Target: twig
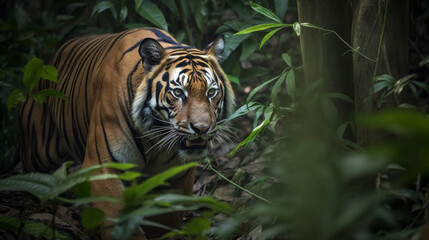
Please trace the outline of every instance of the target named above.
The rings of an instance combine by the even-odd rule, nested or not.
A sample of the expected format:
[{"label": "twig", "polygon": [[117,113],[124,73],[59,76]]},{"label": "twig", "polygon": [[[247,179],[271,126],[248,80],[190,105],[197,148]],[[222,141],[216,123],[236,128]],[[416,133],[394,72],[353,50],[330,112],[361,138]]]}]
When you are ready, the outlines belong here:
[{"label": "twig", "polygon": [[236,183],[230,180],[223,175],[215,169],[213,167],[210,162],[210,160],[206,158],[207,167],[209,168],[219,176],[228,182],[241,190],[258,199],[270,204],[274,205],[274,203],[252,192],[240,186]]}]

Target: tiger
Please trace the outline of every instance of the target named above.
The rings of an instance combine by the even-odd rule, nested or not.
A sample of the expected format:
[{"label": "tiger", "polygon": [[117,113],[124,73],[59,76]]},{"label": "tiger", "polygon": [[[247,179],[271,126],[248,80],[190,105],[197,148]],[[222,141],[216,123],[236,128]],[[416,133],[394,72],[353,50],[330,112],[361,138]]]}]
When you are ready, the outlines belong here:
[{"label": "tiger", "polygon": [[[219,125],[234,109],[236,99],[231,84],[219,63],[226,44],[222,35],[202,50],[180,43],[164,30],[153,28],[139,28],[112,34],[92,35],[74,38],[61,46],[50,63],[58,69],[58,82],[54,82],[41,79],[34,89],[35,93],[44,89],[54,89],[63,93],[67,96],[66,100],[48,96],[46,103],[38,104],[31,97],[19,107],[18,116],[20,156],[23,168],[27,172],[35,171],[48,172],[59,167],[63,163],[70,160],[80,163],[82,168],[110,162],[131,163],[136,165],[135,170],[150,176],[186,162],[199,160],[207,156],[209,143],[216,140],[220,141],[225,138]],[[120,198],[124,186],[121,181],[114,179],[100,181],[91,181],[91,195],[105,195]],[[171,188],[179,189],[185,194],[191,194],[195,175],[195,167],[171,181]],[[121,205],[105,202],[93,203],[104,212],[107,218],[117,217],[121,209]],[[180,227],[182,216],[179,212],[162,218],[161,223],[174,228]],[[101,169],[100,173],[113,173],[111,169]],[[151,237],[158,237],[159,233],[155,231]],[[146,239],[140,234],[141,239]]]}]

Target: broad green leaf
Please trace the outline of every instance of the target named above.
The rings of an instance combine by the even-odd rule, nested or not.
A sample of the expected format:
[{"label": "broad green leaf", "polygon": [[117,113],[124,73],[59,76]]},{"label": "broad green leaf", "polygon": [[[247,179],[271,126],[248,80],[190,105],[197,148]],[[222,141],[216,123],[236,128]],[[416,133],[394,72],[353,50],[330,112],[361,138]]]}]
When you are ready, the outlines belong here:
[{"label": "broad green leaf", "polygon": [[135,8],[136,10],[141,8],[139,7],[141,7],[144,0],[135,0]]},{"label": "broad green leaf", "polygon": [[247,34],[250,33],[258,31],[262,31],[271,28],[273,28],[278,27],[276,28],[283,27],[288,27],[292,26],[292,24],[288,24],[272,23],[268,23],[264,24],[261,24],[250,27],[242,30],[234,34],[235,35]]},{"label": "broad green leaf", "polygon": [[288,67],[292,67],[292,63],[290,55],[286,53],[283,53],[282,56],[283,60],[284,60]]},{"label": "broad green leaf", "polygon": [[234,53],[238,52],[234,50],[236,50],[244,40],[248,39],[250,35],[236,35],[231,32],[225,32],[224,34],[223,32],[225,39],[225,47],[224,52],[222,55],[223,58],[227,61],[229,56],[234,52]]},{"label": "broad green leaf", "polygon": [[56,183],[57,179],[49,174],[39,173],[36,172],[32,173],[14,175],[6,178],[0,179],[0,191],[20,191],[29,193],[35,196],[40,199],[43,199],[44,195],[50,192]]},{"label": "broad green leaf", "polygon": [[[179,15],[179,11],[177,6],[176,1],[166,0],[160,0],[161,3],[167,7],[168,7],[171,12],[177,15]],[[176,39],[177,41],[177,38]]]},{"label": "broad green leaf", "polygon": [[259,45],[258,42],[251,38],[249,38],[241,44],[241,49],[242,51],[240,57],[240,61],[244,61],[245,60],[253,53],[257,50]]},{"label": "broad green leaf", "polygon": [[251,8],[257,12],[275,21],[275,22],[282,23],[282,20],[272,12],[269,10],[257,4],[251,2]]},{"label": "broad green leaf", "polygon": [[375,81],[383,81],[394,82],[397,80],[394,77],[388,74],[383,74],[375,77]]},{"label": "broad green leaf", "polygon": [[156,26],[165,30],[166,31],[168,31],[168,26],[165,18],[162,12],[155,4],[148,0],[145,0],[138,9],[137,7],[136,10],[140,16],[141,16]]},{"label": "broad green leaf", "polygon": [[64,192],[76,185],[90,180],[101,179],[115,179],[119,176],[115,174],[100,174],[92,176],[92,173],[95,171],[106,167],[116,169],[125,170],[135,166],[134,164],[116,163],[107,163],[105,164],[97,165],[86,168],[80,169],[72,173],[64,179],[57,180],[54,185],[50,190],[50,191],[46,193],[41,196],[41,201],[44,201],[55,198]]},{"label": "broad green leaf", "polygon": [[97,227],[103,223],[104,219],[104,212],[101,210],[97,208],[92,207],[88,207],[83,210],[81,214],[81,221],[83,226],[87,229],[93,229]]},{"label": "broad green leaf", "polygon": [[52,89],[44,89],[40,91],[33,94],[32,96],[35,101],[40,104],[42,104],[46,102],[46,97],[53,96],[51,97],[56,97],[64,100],[67,98],[64,94],[56,90]]},{"label": "broad green leaf", "polygon": [[[206,217],[195,217],[186,222],[186,223],[184,227],[184,231],[187,235],[194,236],[203,236],[204,231],[205,231],[211,227],[210,221],[211,220]],[[202,239],[206,239],[208,238],[204,238]]]},{"label": "broad green leaf", "polygon": [[268,39],[272,37],[271,36],[275,34],[275,33],[281,29],[283,28],[281,27],[276,29],[275,29],[271,31],[267,34],[266,34],[262,40],[260,45],[259,48],[263,48],[262,47],[267,40],[270,40]]},{"label": "broad green leaf", "polygon": [[102,2],[98,2],[93,9],[92,14],[91,12],[91,17],[93,17],[97,14],[99,14],[103,12],[108,9],[110,9],[111,12],[114,19],[116,20],[117,18],[117,12],[115,7],[113,3],[109,1],[100,1]]},{"label": "broad green leaf", "polygon": [[7,107],[9,111],[13,108],[17,106],[19,103],[24,102],[27,100],[27,94],[26,90],[17,89],[13,91],[12,91],[9,96],[7,100]]},{"label": "broad green leaf", "polygon": [[76,198],[85,198],[90,196],[91,194],[91,189],[90,182],[88,181],[77,184],[78,185],[73,186],[72,190]]},{"label": "broad green leaf", "polygon": [[226,74],[228,79],[232,82],[238,85],[240,85],[240,82],[238,77],[232,75]]},{"label": "broad green leaf", "polygon": [[23,77],[23,81],[25,88],[29,91],[33,90],[37,83],[40,79],[42,70],[44,65],[42,60],[36,57],[32,57],[27,63],[24,67]]},{"label": "broad green leaf", "polygon": [[125,188],[124,193],[124,198],[125,202],[129,204],[133,204],[140,201],[141,198],[155,188],[159,186],[167,184],[166,180],[167,180],[177,174],[187,170],[192,167],[194,167],[199,164],[195,162],[191,162],[186,164],[174,167],[171,168],[148,179],[142,183]]},{"label": "broad green leaf", "polygon": [[284,17],[288,7],[289,0],[275,0],[275,6],[277,15],[280,19],[284,19]]},{"label": "broad green leaf", "polygon": [[298,22],[294,22],[293,25],[293,26],[294,31],[299,38],[300,35],[300,24]]},{"label": "broad green leaf", "polygon": [[270,83],[278,79],[281,76],[277,76],[263,83],[257,87],[253,89],[249,95],[246,100],[246,103],[249,103],[253,96],[264,87]]},{"label": "broad green leaf", "polygon": [[391,87],[393,87],[394,83],[393,82],[385,81],[379,81],[375,83],[372,88],[372,93],[377,93],[382,90],[384,89],[388,89],[387,90]]},{"label": "broad green leaf", "polygon": [[286,81],[286,89],[288,94],[291,98],[295,100],[295,91],[296,87],[295,82],[295,76],[294,71],[295,70],[291,69],[287,72]]},{"label": "broad green leaf", "polygon": [[269,124],[270,120],[269,122],[270,119],[266,118],[262,123],[252,130],[252,131],[248,137],[240,143],[231,151],[230,156],[231,157],[233,157],[238,149],[242,146],[246,144],[247,142],[252,141],[256,138],[256,137],[262,130],[265,126]]},{"label": "broad green leaf", "polygon": [[11,231],[17,233],[24,233],[34,237],[34,239],[52,239],[55,235],[55,239],[64,240],[71,238],[62,234],[57,231],[52,231],[52,227],[36,222],[28,220],[22,220],[21,218],[8,216],[0,215],[0,229]]},{"label": "broad green leaf", "polygon": [[44,65],[41,72],[41,78],[45,79],[50,81],[57,82],[58,77],[58,73],[57,69],[53,66],[49,65]]}]

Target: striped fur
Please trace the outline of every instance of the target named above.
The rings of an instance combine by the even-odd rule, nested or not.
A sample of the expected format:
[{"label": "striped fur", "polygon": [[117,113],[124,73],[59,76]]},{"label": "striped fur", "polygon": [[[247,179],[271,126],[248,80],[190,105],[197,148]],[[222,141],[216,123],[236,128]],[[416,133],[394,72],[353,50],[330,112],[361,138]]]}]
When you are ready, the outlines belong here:
[{"label": "striped fur", "polygon": [[[81,163],[85,167],[107,162],[127,162],[137,164],[137,170],[149,175],[154,174],[189,160],[196,160],[205,156],[207,142],[218,136],[216,124],[232,112],[234,104],[234,95],[230,83],[218,64],[217,60],[223,49],[223,39],[218,39],[203,51],[179,43],[164,31],[152,28],[127,30],[120,33],[89,36],[72,39],[60,48],[51,63],[60,71],[58,83],[41,80],[35,90],[54,89],[63,92],[67,97],[66,101],[50,97],[44,105],[37,104],[31,98],[20,107],[19,115],[21,158],[25,170],[46,172],[55,169],[65,161],[70,160]],[[93,185],[93,192],[115,196],[119,195],[120,186],[107,187]],[[117,209],[107,216],[117,215]],[[113,180],[112,184],[120,185]]]}]

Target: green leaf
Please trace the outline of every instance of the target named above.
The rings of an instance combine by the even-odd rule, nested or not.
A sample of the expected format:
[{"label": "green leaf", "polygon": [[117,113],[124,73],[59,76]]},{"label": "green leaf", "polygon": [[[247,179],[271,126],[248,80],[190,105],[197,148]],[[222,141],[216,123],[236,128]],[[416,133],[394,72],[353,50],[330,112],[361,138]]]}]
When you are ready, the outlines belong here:
[{"label": "green leaf", "polygon": [[256,66],[248,68],[242,70],[239,75],[241,82],[243,82],[249,79],[251,79],[260,76],[264,76],[268,73],[268,69],[264,67],[259,66]]},{"label": "green leaf", "polygon": [[124,189],[124,200],[126,204],[132,204],[139,203],[144,195],[148,193],[155,188],[159,186],[168,184],[165,181],[181,172],[188,170],[190,168],[194,167],[199,164],[195,162],[191,162],[186,164],[174,167],[171,168],[148,179],[142,183],[137,185],[133,185]]},{"label": "green leaf", "polygon": [[128,10],[127,6],[123,6],[125,7],[122,7],[120,12],[119,19],[119,23],[123,23],[128,15]]},{"label": "green leaf", "polygon": [[286,82],[286,86],[287,92],[290,97],[295,100],[295,91],[296,87],[295,82],[295,76],[294,71],[295,70],[291,69],[287,72]]},{"label": "green leaf", "polygon": [[64,100],[67,98],[64,94],[56,90],[52,89],[44,89],[40,91],[33,94],[33,98],[37,103],[42,104],[46,102],[46,97],[53,96],[51,97],[56,97]]},{"label": "green leaf", "polygon": [[24,102],[27,100],[27,94],[26,90],[17,89],[13,91],[12,91],[7,100],[7,107],[9,111],[13,108],[17,106],[19,103]]},{"label": "green leaf", "polygon": [[270,40],[268,39],[272,37],[271,36],[275,34],[275,33],[281,29],[283,28],[281,27],[276,29],[275,29],[271,31],[267,34],[266,34],[262,40],[260,45],[259,48],[263,48],[262,47],[267,40]]},{"label": "green leaf", "polygon": [[300,37],[300,28],[301,30],[300,26],[301,26],[298,22],[294,22],[293,25],[293,29],[298,37],[299,35]]},{"label": "green leaf", "polygon": [[378,114],[374,115],[363,115],[359,116],[358,121],[361,124],[374,128],[402,135],[407,134],[414,134],[418,135],[429,136],[429,121],[426,114],[422,113],[418,111],[405,109],[398,109],[396,110],[388,110]]},{"label": "green leaf", "polygon": [[240,61],[244,61],[245,60],[253,53],[258,49],[259,45],[259,43],[253,39],[251,38],[249,38],[241,44],[241,49],[242,51],[240,57]]},{"label": "green leaf", "polygon": [[49,174],[39,173],[36,172],[32,173],[14,175],[6,178],[0,179],[0,191],[18,191],[27,192],[39,198],[39,199],[43,199],[43,196],[50,192],[53,187],[56,183],[57,179]]},{"label": "green leaf", "polygon": [[270,83],[278,79],[281,76],[277,76],[265,82],[253,89],[249,95],[246,100],[246,103],[249,103],[253,96],[264,87]]},{"label": "green leaf", "polygon": [[288,7],[289,0],[275,0],[275,6],[277,15],[280,19],[284,19],[284,17]]},{"label": "green leaf", "polygon": [[[13,88],[13,86],[5,82],[1,81],[0,82],[0,87],[4,87]],[[0,78],[1,76],[1,68],[0,70]]]},{"label": "green leaf", "polygon": [[23,220],[17,217],[13,217],[0,215],[0,229],[6,230],[8,231],[12,231],[16,233],[20,232],[34,237],[34,239],[51,239],[55,236],[55,240],[56,239],[62,240],[71,239],[71,238],[62,234],[55,230],[55,234],[51,227],[43,224],[27,220]]},{"label": "green leaf", "polygon": [[280,88],[281,84],[282,85],[286,78],[287,72],[283,72],[280,76],[276,83],[274,85],[271,92],[271,98],[274,105],[275,106],[277,107],[279,105],[278,102],[278,95]]},{"label": "green leaf", "polygon": [[[204,231],[205,231],[211,227],[210,220],[206,217],[195,217],[191,219],[185,224],[183,231],[184,230],[185,233],[190,236],[205,236],[203,235]],[[202,239],[206,239],[208,238],[204,238]]]},{"label": "green leaf", "polygon": [[226,74],[227,78],[232,82],[240,86],[240,82],[238,77],[232,75]]},{"label": "green leaf", "polygon": [[72,189],[74,194],[76,198],[82,198],[89,197],[91,194],[91,189],[90,182],[88,181],[84,182],[83,182],[74,186],[73,187]]},{"label": "green leaf", "polygon": [[156,26],[165,30],[166,31],[168,31],[168,25],[164,16],[162,12],[155,4],[148,0],[145,0],[138,9],[136,5],[136,10],[140,16],[141,16]]},{"label": "green leaf", "polygon": [[242,106],[238,109],[232,114],[224,121],[225,123],[240,116],[242,116],[260,107],[262,105],[260,105],[255,102],[249,102],[249,103]]},{"label": "green leaf", "polygon": [[115,8],[113,3],[109,1],[100,1],[102,2],[98,2],[93,9],[92,14],[91,12],[91,17],[93,17],[96,15],[94,14],[99,14],[103,12],[108,9],[110,9],[111,12],[114,19],[116,20],[117,18],[117,13],[116,8]]},{"label": "green leaf", "polygon": [[242,146],[246,144],[247,142],[252,141],[256,138],[256,137],[262,130],[265,126],[269,124],[270,120],[269,118],[266,118],[262,123],[252,130],[252,131],[248,137],[240,143],[231,151],[230,156],[231,157],[233,157],[238,149]]},{"label": "green leaf", "polygon": [[284,60],[288,67],[292,67],[292,63],[290,55],[286,53],[283,53],[282,56],[283,60]]},{"label": "green leaf", "polygon": [[138,215],[121,222],[120,222],[116,224],[115,225],[112,232],[112,239],[118,239],[125,240],[129,239],[136,230],[138,226],[141,222],[143,220],[143,216]]},{"label": "green leaf", "polygon": [[265,24],[261,24],[250,27],[242,30],[234,34],[234,35],[238,35],[252,33],[252,32],[261,31],[271,28],[278,27],[276,28],[283,27],[289,27],[293,25],[291,24],[287,24],[271,23],[267,23]]},{"label": "green leaf", "polygon": [[141,7],[144,0],[135,0],[135,8],[136,10],[141,8],[139,7]]},{"label": "green leaf", "polygon": [[32,57],[27,63],[24,67],[23,78],[23,82],[25,87],[28,91],[32,91],[40,79],[42,70],[44,65],[42,60],[36,57]]},{"label": "green leaf", "polygon": [[82,225],[88,230],[93,229],[97,227],[103,223],[104,219],[104,212],[97,208],[90,207],[86,208],[82,211],[81,216]]},{"label": "green leaf", "polygon": [[348,125],[351,124],[351,121],[347,121],[343,123],[337,128],[336,135],[338,138],[342,139],[344,136],[345,131]]},{"label": "green leaf", "polygon": [[419,67],[423,67],[422,66],[429,63],[429,56],[425,57],[419,64]]},{"label": "green leaf", "polygon": [[155,202],[160,203],[170,203],[187,205],[190,204],[196,204],[209,208],[218,212],[229,213],[233,211],[233,208],[228,204],[227,203],[216,200],[210,197],[204,196],[190,195],[192,196],[186,195],[170,193],[166,194],[163,194],[153,199]]},{"label": "green leaf", "polygon": [[277,17],[274,13],[267,9],[257,4],[251,2],[251,8],[257,12],[275,21],[275,22],[282,23],[282,20]]},{"label": "green leaf", "polygon": [[92,196],[90,197],[86,197],[74,199],[70,199],[59,197],[55,198],[65,203],[72,204],[73,204],[73,207],[77,207],[83,205],[85,205],[97,202],[108,202],[120,204],[120,200],[116,198],[108,196]]},{"label": "green leaf", "polygon": [[53,66],[49,65],[44,65],[41,72],[41,78],[45,79],[50,81],[57,82],[58,77],[58,73],[57,69]]},{"label": "green leaf", "polygon": [[342,100],[346,102],[353,103],[355,102],[348,96],[344,94],[335,92],[331,92],[333,93],[329,93],[323,94],[326,96],[330,98],[334,98]]}]

